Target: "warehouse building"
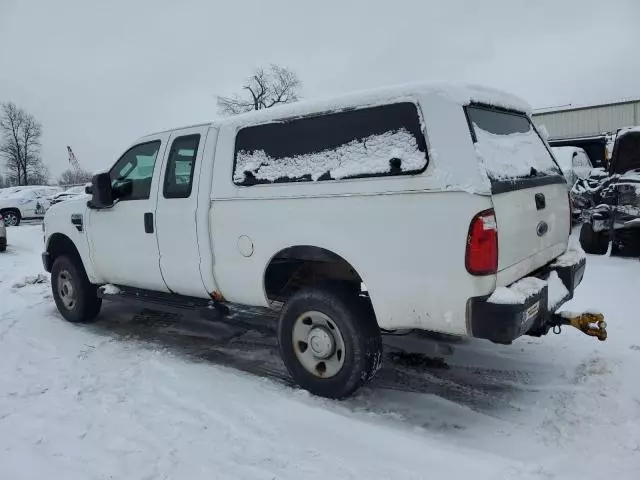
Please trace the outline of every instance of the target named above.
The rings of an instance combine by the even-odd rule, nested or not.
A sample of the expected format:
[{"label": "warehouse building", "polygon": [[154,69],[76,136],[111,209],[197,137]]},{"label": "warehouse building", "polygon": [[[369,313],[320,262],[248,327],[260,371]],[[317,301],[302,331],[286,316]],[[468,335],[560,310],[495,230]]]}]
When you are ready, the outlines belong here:
[{"label": "warehouse building", "polygon": [[544,125],[549,134],[549,143],[553,146],[576,146],[584,148],[589,155],[594,166],[604,166],[610,155],[611,143],[618,129],[625,127],[640,125],[640,98],[607,103],[581,106],[568,105],[534,110],[533,115],[536,126]]}]

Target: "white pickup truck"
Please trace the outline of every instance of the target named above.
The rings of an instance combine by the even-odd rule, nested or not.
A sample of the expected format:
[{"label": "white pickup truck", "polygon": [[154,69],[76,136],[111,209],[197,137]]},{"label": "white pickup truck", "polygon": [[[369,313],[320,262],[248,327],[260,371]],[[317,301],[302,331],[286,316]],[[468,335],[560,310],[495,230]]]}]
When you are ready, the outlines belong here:
[{"label": "white pickup truck", "polygon": [[376,374],[382,359],[382,334],[419,329],[508,343],[524,334],[543,336],[553,327],[569,323],[602,340],[607,336],[601,314],[569,317],[556,314],[557,308],[571,297],[585,270],[584,254],[567,250],[571,223],[567,183],[531,119],[528,106],[517,98],[489,89],[420,84],[372,91],[328,101],[294,104],[149,135],[135,142],[107,172],[94,177],[89,197],[72,199],[53,206],[46,214],[44,265],[51,272],[54,300],[63,316],[74,323],[95,319],[104,299],[195,309],[222,315],[239,304],[280,310],[278,336],[282,357],[295,382],[316,394],[336,398],[348,396]]}]

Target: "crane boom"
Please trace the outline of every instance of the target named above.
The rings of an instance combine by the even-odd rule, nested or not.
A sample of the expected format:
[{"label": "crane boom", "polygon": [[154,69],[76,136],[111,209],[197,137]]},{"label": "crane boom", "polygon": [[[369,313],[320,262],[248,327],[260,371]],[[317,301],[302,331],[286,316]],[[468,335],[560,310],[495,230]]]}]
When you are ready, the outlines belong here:
[{"label": "crane boom", "polygon": [[68,153],[69,157],[69,161],[74,169],[74,170],[79,171],[81,171],[81,168],[70,146],[67,146]]}]

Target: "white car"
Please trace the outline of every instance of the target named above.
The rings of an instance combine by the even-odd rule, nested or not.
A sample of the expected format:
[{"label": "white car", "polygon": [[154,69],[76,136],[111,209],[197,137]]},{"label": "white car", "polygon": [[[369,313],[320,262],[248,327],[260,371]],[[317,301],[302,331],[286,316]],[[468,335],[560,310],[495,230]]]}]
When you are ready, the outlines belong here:
[{"label": "white car", "polygon": [[49,206],[49,202],[47,196],[52,194],[57,187],[28,187],[0,198],[0,213],[4,218],[4,222],[6,226],[17,226],[24,219],[43,218]]},{"label": "white car", "polygon": [[[373,91],[322,102],[303,102],[144,136],[129,147],[107,172],[93,177],[91,201],[79,197],[56,204],[46,213],[44,267],[51,272],[52,295],[61,314],[71,322],[87,322],[99,315],[102,299],[160,306],[181,306],[204,315],[225,315],[238,304],[279,310],[278,339],[283,360],[296,383],[316,394],[336,398],[348,396],[373,377],[382,362],[382,334],[418,329],[507,343],[524,334],[539,336],[570,320],[555,311],[571,297],[585,270],[585,254],[568,250],[571,223],[567,182],[532,122],[528,105],[515,97],[491,89],[448,86],[412,85]],[[584,333],[605,338],[602,317],[573,317],[576,325],[596,325]]]},{"label": "white car", "polygon": [[591,161],[585,150],[579,147],[565,146],[567,147],[552,147],[552,151],[567,180],[567,183],[572,187],[578,179],[588,178],[593,168]]},{"label": "white car", "polygon": [[69,199],[77,197],[85,194],[86,185],[82,185],[78,186],[71,187],[61,192],[55,194],[48,199],[50,204],[53,205]]}]

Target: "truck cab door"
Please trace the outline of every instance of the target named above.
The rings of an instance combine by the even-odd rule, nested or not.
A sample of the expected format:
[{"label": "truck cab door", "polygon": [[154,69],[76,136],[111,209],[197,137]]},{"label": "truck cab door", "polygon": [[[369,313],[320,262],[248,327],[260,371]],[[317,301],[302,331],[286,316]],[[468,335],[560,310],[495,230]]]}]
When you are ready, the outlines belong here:
[{"label": "truck cab door", "polygon": [[169,132],[148,137],[144,142],[135,145],[125,152],[109,171],[115,202],[111,208],[99,209],[91,209],[88,216],[88,226],[87,230],[90,243],[91,258],[98,278],[104,282],[159,291],[168,291],[160,270],[158,245],[155,224],[155,214],[158,189],[160,184],[162,159],[169,137]]},{"label": "truck cab door", "polygon": [[169,142],[168,152],[163,167],[163,181],[158,193],[156,220],[161,272],[170,291],[184,295],[199,297],[208,297],[200,272],[201,256],[200,248],[210,249],[210,245],[199,240],[199,233],[208,232],[207,215],[209,209],[209,185],[201,186],[200,173],[211,169],[203,169],[203,162],[212,162],[214,158],[204,158],[204,152],[209,126],[187,128],[172,132]]}]

